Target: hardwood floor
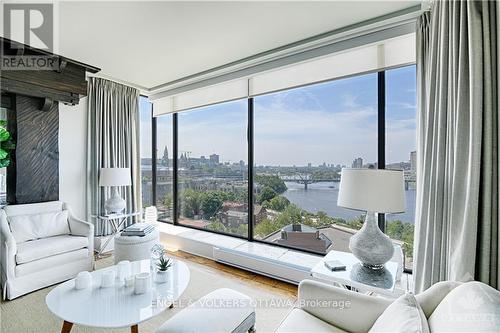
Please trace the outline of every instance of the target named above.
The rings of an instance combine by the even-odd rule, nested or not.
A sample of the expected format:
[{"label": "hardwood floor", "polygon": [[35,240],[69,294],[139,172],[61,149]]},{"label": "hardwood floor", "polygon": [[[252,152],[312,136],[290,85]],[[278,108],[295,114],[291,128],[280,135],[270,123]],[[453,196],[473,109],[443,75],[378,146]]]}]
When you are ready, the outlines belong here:
[{"label": "hardwood floor", "polygon": [[235,276],[245,281],[254,285],[259,288],[265,288],[272,291],[279,292],[287,296],[297,297],[297,286],[295,285],[258,274],[231,266],[222,264],[206,258],[194,255],[181,251],[177,251],[175,252],[167,252],[170,256],[197,263],[213,269],[223,275]]}]

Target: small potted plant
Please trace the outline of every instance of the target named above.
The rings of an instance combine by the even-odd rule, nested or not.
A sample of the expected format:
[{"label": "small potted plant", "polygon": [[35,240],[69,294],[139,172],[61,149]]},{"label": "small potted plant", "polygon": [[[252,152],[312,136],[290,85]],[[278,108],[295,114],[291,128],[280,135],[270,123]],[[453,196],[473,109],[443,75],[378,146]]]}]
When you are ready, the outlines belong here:
[{"label": "small potted plant", "polygon": [[160,283],[164,283],[167,281],[168,271],[172,264],[172,260],[165,255],[162,255],[159,259],[156,265],[157,267],[156,278],[156,282]]}]

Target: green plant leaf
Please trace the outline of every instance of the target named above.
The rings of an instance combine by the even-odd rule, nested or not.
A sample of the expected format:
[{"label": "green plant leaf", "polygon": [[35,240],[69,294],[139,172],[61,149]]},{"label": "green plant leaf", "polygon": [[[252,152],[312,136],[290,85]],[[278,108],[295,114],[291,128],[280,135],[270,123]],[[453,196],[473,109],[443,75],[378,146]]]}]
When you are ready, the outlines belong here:
[{"label": "green plant leaf", "polygon": [[14,150],[16,147],[16,145],[12,139],[10,139],[6,141],[0,143],[0,147],[6,150]]},{"label": "green plant leaf", "polygon": [[0,159],[4,159],[8,157],[8,155],[9,155],[7,151],[1,148],[0,149]]},{"label": "green plant leaf", "polygon": [[3,159],[0,159],[0,168],[2,168],[6,167],[10,165],[10,160],[7,158]]},{"label": "green plant leaf", "polygon": [[10,134],[4,127],[0,127],[0,141],[5,141],[9,139],[10,138]]}]

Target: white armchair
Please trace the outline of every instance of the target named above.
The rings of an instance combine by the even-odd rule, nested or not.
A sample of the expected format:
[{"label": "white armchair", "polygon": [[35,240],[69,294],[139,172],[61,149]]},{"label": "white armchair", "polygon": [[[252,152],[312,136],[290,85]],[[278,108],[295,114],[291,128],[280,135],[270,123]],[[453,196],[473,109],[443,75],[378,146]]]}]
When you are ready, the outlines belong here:
[{"label": "white armchair", "polygon": [[[336,287],[312,280],[305,280],[299,284],[299,299],[298,306],[292,310],[278,328],[277,333],[297,333],[301,332],[318,333],[335,332],[368,332],[381,315],[394,300],[381,297],[371,296]],[[500,323],[500,292],[480,282],[463,283],[447,281],[437,283],[423,293],[416,295],[416,299],[428,321],[430,332],[456,331],[471,332],[493,332]],[[468,315],[479,320],[477,321],[459,322],[449,320],[453,318]],[[473,308],[461,307],[470,300],[477,302]]]},{"label": "white armchair", "polygon": [[93,269],[93,252],[94,226],[75,217],[67,204],[59,201],[41,203],[5,206],[0,211],[0,239],[1,251],[0,262],[1,272],[0,276],[4,299],[13,299],[30,292],[72,278],[80,271]]}]

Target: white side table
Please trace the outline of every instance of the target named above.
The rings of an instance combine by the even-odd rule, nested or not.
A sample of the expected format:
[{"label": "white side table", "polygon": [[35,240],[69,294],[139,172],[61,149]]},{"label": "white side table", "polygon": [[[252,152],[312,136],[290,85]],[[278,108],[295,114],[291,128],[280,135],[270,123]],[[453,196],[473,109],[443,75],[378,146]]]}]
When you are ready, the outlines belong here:
[{"label": "white side table", "polygon": [[154,245],[159,243],[159,231],[155,228],[154,230],[144,236],[122,236],[120,232],[115,236],[114,251],[114,260],[115,264],[123,260],[134,261],[146,259],[151,259],[151,249]]},{"label": "white side table", "polygon": [[130,213],[119,214],[105,215],[91,215],[91,217],[105,222],[110,224],[113,232],[109,235],[104,243],[97,252],[96,258],[100,258],[104,250],[108,244],[116,235],[121,229],[123,225],[129,217],[139,216],[142,212],[134,212]]},{"label": "white side table", "polygon": [[[384,269],[374,270],[362,266],[360,261],[351,253],[336,251],[330,251],[324,258],[311,269],[311,276],[318,279],[339,284],[343,286],[348,286],[356,289],[361,292],[372,292],[391,297],[398,297],[395,293],[396,278],[398,270],[399,263],[392,261],[387,262]],[[340,260],[346,267],[346,271],[332,271],[325,266],[324,262],[331,260]]]}]

